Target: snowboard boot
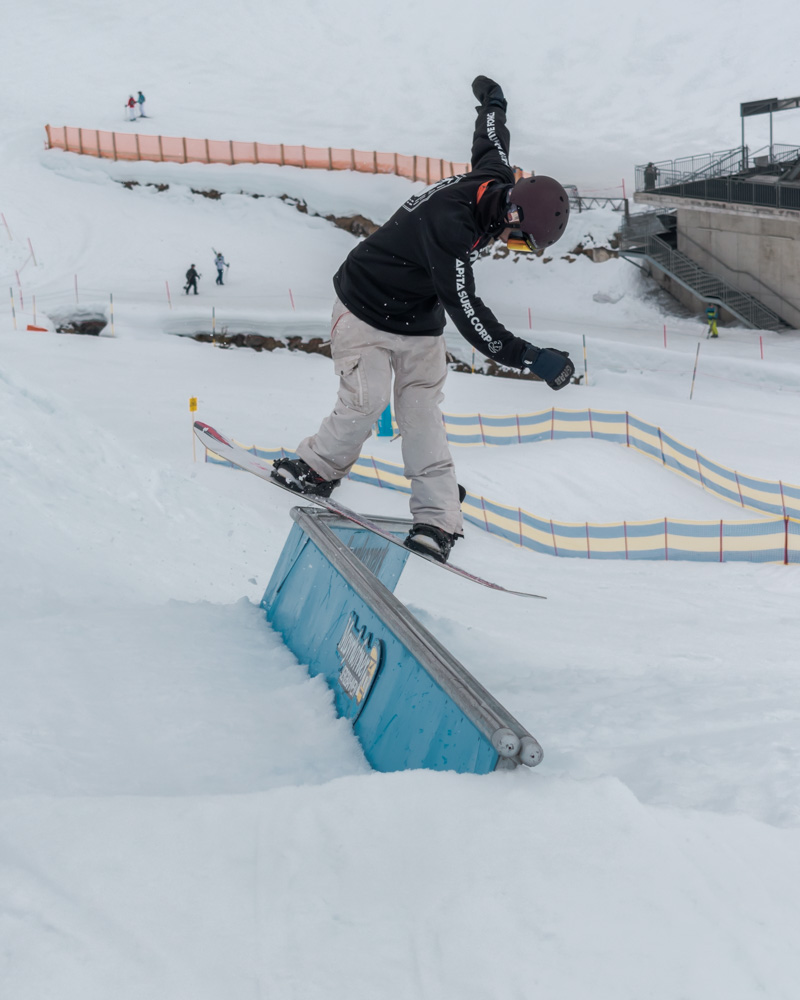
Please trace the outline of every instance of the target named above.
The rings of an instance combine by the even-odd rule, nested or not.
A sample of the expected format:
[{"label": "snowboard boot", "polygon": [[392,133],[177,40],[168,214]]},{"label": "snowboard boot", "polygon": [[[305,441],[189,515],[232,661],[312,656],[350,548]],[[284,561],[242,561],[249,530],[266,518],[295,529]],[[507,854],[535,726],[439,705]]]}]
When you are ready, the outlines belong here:
[{"label": "snowboard boot", "polygon": [[270,476],[283,485],[301,494],[314,495],[327,498],[340,483],[339,479],[329,481],[324,479],[319,475],[302,459],[295,459],[281,458],[273,462],[274,470]]},{"label": "snowboard boot", "polygon": [[403,544],[408,548],[422,554],[428,555],[442,563],[447,562],[452,547],[459,536],[449,533],[438,527],[422,523],[413,525]]}]

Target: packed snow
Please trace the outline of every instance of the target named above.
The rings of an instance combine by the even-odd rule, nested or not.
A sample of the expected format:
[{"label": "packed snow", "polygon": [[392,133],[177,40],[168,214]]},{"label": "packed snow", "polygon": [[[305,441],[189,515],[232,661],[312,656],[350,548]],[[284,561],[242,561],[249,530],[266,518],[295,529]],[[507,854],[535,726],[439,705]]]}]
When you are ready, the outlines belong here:
[{"label": "packed snow", "polygon": [[[6,100],[0,138],[0,270],[6,297],[0,318],[0,993],[10,1000],[158,1000],[546,997],[550,1000],[793,1000],[797,996],[800,877],[800,575],[786,565],[593,562],[534,555],[469,527],[453,558],[483,576],[549,596],[539,603],[486,591],[411,559],[396,594],[544,745],[540,767],[486,776],[372,772],[321,678],[310,679],[257,608],[289,529],[292,498],[243,473],[206,464],[192,440],[189,397],[199,398],[198,416],[245,443],[292,447],[330,410],[337,383],[327,359],[299,352],[220,349],[190,335],[217,330],[326,337],[334,273],[356,239],[323,217],[358,213],[380,224],[417,186],[396,177],[273,168],[113,163],[42,148],[44,124],[373,149],[466,159],[471,141],[474,75],[491,74],[506,87],[514,160],[596,193],[631,193],[634,163],[737,145],[739,102],[796,90],[796,7],[780,0],[760,19],[747,4],[672,4],[668,12],[635,4],[403,3],[400,8],[356,0],[164,5],[145,0],[132,10],[77,0],[68,5],[19,4],[4,13],[7,44],[0,75]],[[569,253],[578,246],[608,246],[621,216],[604,208],[576,214],[551,260],[484,259],[476,270],[479,293],[515,333],[571,352],[585,381],[555,396],[541,384],[451,372],[444,407],[448,413],[525,414],[552,406],[631,411],[721,464],[763,478],[800,484],[800,338],[724,327],[717,342],[628,263]],[[647,518],[758,519],[634,453],[600,441],[554,441],[522,446],[454,449],[460,481],[476,493],[559,520],[596,522]],[[346,482],[340,500],[367,513],[408,516],[403,494]],[[54,332],[68,318],[100,314],[110,321],[99,338]],[[776,141],[797,144],[800,112],[776,117]],[[126,124],[122,103],[142,88],[149,118]],[[399,441],[371,438],[364,451],[400,463]],[[202,275],[198,297],[182,295],[183,274],[193,261]],[[224,287],[214,285],[213,246],[231,263]],[[448,347],[467,362],[472,350],[448,327]],[[763,121],[753,120],[751,146],[764,142]]]}]

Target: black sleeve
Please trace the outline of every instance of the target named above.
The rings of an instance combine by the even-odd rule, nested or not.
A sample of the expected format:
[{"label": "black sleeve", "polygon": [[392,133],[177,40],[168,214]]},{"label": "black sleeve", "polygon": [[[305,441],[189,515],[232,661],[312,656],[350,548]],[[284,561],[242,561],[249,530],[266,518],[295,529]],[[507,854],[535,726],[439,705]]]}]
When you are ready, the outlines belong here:
[{"label": "black sleeve", "polygon": [[453,247],[453,222],[447,223],[445,234],[437,234],[435,221],[428,216],[424,230],[426,249],[430,271],[437,296],[461,335],[481,353],[507,367],[523,368],[522,359],[530,343],[509,332],[476,294],[469,250],[469,230],[464,226],[464,252],[456,255],[448,246]]},{"label": "black sleeve", "polygon": [[513,171],[508,158],[510,139],[506,123],[506,114],[503,108],[496,105],[487,104],[478,108],[473,138],[471,161],[473,170],[492,171],[509,183],[513,183]]}]

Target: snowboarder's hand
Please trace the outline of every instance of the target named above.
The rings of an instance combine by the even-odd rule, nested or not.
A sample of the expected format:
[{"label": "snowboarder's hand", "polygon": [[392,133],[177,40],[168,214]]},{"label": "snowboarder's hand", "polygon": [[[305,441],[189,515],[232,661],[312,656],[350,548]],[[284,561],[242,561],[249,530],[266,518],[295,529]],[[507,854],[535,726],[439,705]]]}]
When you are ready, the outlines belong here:
[{"label": "snowboarder's hand", "polygon": [[562,351],[552,348],[541,349],[531,345],[527,350],[523,358],[523,365],[538,377],[547,383],[553,390],[559,390],[569,383],[575,370],[574,365],[567,352]]},{"label": "snowboarder's hand", "polygon": [[505,112],[507,105],[502,89],[499,84],[487,77],[481,75],[476,77],[472,84],[473,94],[480,103],[481,106],[492,105],[501,107]]}]

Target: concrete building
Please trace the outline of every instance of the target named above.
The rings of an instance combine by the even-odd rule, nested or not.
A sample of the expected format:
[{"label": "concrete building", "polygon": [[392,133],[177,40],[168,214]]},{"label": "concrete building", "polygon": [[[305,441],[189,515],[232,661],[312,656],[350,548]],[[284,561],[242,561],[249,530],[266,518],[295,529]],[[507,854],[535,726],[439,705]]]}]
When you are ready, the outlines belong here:
[{"label": "concrete building", "polygon": [[780,329],[800,327],[800,147],[769,145],[766,150],[752,155],[744,141],[744,117],[800,106],[800,97],[782,101],[775,99],[742,105],[742,145],[731,150],[637,166],[635,202],[653,207],[651,212],[633,216],[621,235],[621,254],[648,270],[653,278],[687,306],[701,314],[710,302],[720,307],[722,319],[757,328]]}]

